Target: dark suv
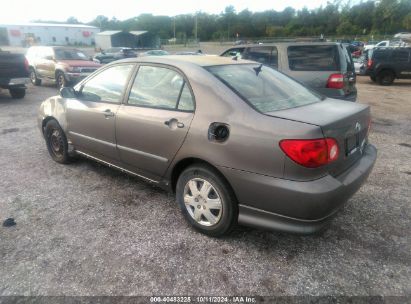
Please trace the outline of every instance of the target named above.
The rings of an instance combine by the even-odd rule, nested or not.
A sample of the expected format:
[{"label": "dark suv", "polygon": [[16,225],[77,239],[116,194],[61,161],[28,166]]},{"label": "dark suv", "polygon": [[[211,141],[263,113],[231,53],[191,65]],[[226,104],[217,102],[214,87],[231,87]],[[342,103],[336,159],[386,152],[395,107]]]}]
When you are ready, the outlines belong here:
[{"label": "dark suv", "polygon": [[366,70],[366,74],[370,76],[371,80],[375,81],[382,85],[391,85],[395,79],[411,79],[411,48],[407,47],[384,47],[382,48],[378,48],[368,51],[368,58]]},{"label": "dark suv", "polygon": [[341,99],[351,101],[355,101],[357,96],[357,91],[355,86],[356,78],[353,61],[350,54],[344,45],[340,43],[310,42],[281,42],[259,45],[242,45],[231,48],[222,53],[221,56],[239,58],[257,61],[276,69],[303,83],[319,93],[328,97]]}]

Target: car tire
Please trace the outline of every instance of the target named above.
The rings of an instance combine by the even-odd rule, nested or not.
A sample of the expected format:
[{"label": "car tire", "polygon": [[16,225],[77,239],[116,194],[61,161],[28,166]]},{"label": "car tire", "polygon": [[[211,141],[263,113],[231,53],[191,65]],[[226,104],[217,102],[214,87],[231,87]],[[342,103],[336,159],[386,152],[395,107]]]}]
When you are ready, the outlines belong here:
[{"label": "car tire", "polygon": [[24,98],[26,93],[26,89],[22,88],[16,88],[14,89],[9,89],[9,92],[13,99],[20,99]]},{"label": "car tire", "polygon": [[66,164],[70,162],[71,158],[68,151],[68,144],[67,139],[64,132],[56,120],[52,119],[47,122],[44,131],[44,135],[48,151],[53,160],[57,162],[62,164]]},{"label": "car tire", "polygon": [[191,166],[184,170],[179,176],[176,187],[176,199],[186,220],[197,230],[209,236],[218,237],[229,233],[236,224],[238,217],[238,206],[235,197],[231,188],[222,176],[215,170],[208,166],[200,164]]},{"label": "car tire", "polygon": [[392,71],[388,70],[383,70],[378,74],[376,79],[380,85],[382,85],[386,86],[390,85],[394,82],[395,76],[395,75]]},{"label": "car tire", "polygon": [[68,83],[65,76],[63,72],[59,71],[56,74],[56,86],[60,89],[67,86],[67,82]]},{"label": "car tire", "polygon": [[376,77],[374,76],[370,76],[371,81],[376,82]]},{"label": "car tire", "polygon": [[32,84],[36,86],[40,86],[42,81],[38,78],[36,73],[33,67],[32,69],[31,67],[30,72],[30,80]]}]

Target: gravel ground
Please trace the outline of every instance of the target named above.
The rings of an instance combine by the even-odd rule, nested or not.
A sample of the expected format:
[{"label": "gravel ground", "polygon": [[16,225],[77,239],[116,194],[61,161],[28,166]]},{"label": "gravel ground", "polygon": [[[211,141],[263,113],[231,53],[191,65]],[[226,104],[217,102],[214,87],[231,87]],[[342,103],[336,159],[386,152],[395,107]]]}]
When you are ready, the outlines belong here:
[{"label": "gravel ground", "polygon": [[42,100],[58,92],[53,86],[30,87],[25,100],[11,100],[4,90],[0,95],[0,221],[12,216],[18,225],[8,228],[0,226],[0,295],[270,295],[411,295],[411,244],[410,240],[411,192],[411,81],[397,81],[392,87],[380,87],[363,77],[358,81],[359,99],[371,105],[374,117],[370,138],[379,150],[378,161],[368,181],[337,216],[326,232],[313,236],[299,236],[241,228],[236,229],[230,236],[219,239],[210,238],[193,231],[184,220],[172,196],[163,191],[144,182],[87,160],[81,160],[66,166],[51,161],[36,125],[36,112]]}]

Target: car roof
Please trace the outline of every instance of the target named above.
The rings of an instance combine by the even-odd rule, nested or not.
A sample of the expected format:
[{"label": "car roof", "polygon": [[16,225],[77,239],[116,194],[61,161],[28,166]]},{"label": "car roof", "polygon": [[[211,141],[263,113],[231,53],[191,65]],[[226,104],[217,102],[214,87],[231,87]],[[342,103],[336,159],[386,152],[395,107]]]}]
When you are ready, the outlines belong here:
[{"label": "car roof", "polygon": [[275,46],[281,45],[288,46],[305,46],[314,45],[312,46],[321,45],[338,45],[342,43],[340,42],[324,42],[320,41],[316,42],[306,42],[303,41],[299,42],[276,42],[260,44],[244,44],[236,45],[229,48],[233,48],[250,47],[256,47]]},{"label": "car roof", "polygon": [[154,63],[170,65],[178,67],[181,66],[193,65],[202,67],[209,66],[223,65],[246,64],[257,64],[253,61],[245,60],[240,59],[236,60],[230,57],[223,57],[212,55],[166,55],[164,56],[150,56],[125,59],[115,62],[125,62],[148,63]]}]

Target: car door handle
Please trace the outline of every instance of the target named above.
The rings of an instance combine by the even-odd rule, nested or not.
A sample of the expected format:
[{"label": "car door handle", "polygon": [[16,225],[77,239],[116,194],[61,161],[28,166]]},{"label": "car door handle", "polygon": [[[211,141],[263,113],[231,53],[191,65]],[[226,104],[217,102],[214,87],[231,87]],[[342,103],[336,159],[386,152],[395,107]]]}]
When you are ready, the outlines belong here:
[{"label": "car door handle", "polygon": [[184,123],[178,121],[177,119],[173,118],[172,119],[165,121],[164,124],[168,126],[168,127],[172,129],[179,128],[184,128]]},{"label": "car door handle", "polygon": [[113,117],[115,116],[115,113],[110,110],[111,109],[107,109],[103,111],[103,113],[106,118]]}]

